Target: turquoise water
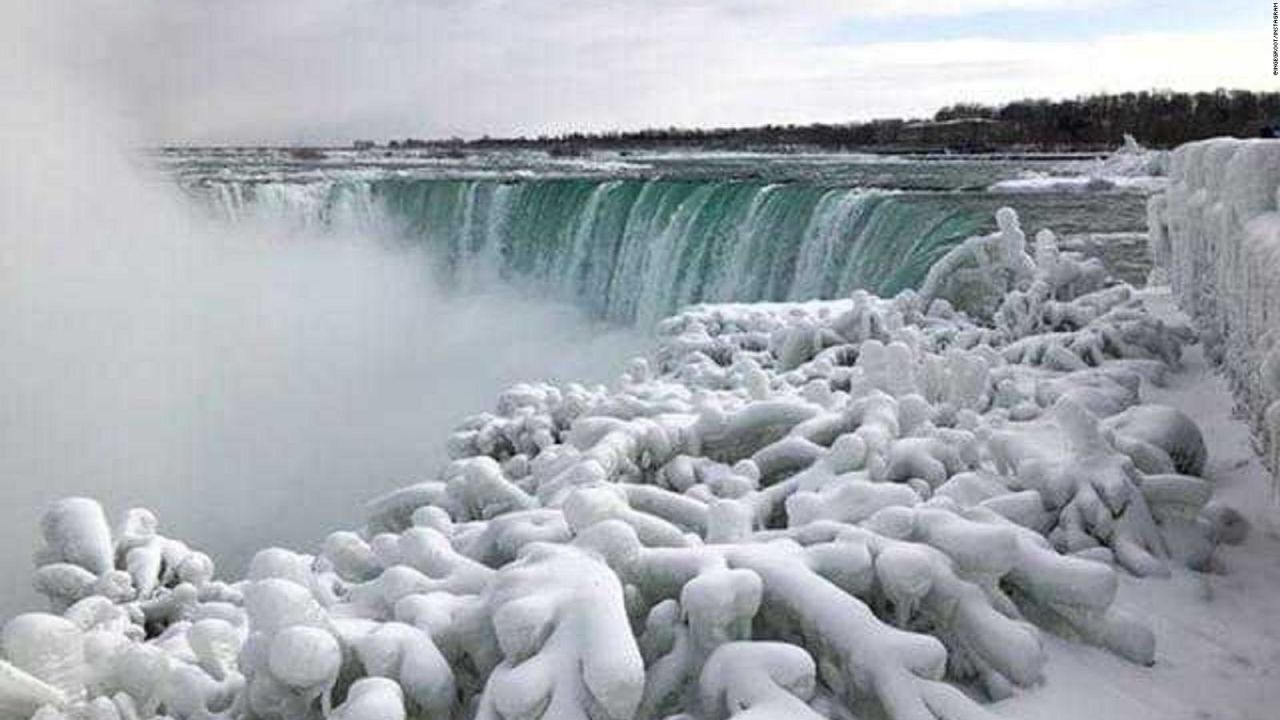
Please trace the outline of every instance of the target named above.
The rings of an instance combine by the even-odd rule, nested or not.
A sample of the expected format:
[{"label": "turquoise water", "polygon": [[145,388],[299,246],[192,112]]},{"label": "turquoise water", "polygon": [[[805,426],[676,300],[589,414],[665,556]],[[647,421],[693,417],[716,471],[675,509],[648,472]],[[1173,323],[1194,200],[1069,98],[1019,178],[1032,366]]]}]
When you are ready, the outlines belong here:
[{"label": "turquoise water", "polygon": [[909,197],[888,191],[824,187],[802,182],[770,183],[755,180],[559,179],[508,182],[485,180],[395,179],[306,186],[250,185],[220,200],[224,215],[235,218],[258,213],[321,226],[380,224],[401,238],[427,245],[452,271],[483,265],[509,279],[533,282],[571,299],[597,316],[611,321],[650,323],[687,304],[706,301],[796,300],[838,296],[860,287],[888,295],[921,282],[933,262],[955,243],[986,228],[990,215],[930,197]]},{"label": "turquoise water", "polygon": [[687,304],[708,301],[798,300],[841,296],[862,288],[887,296],[919,284],[934,261],[966,237],[991,230],[994,210],[1008,203],[1021,210],[1028,233],[1048,225],[1063,233],[1133,230],[1142,228],[1144,199],[1134,193],[1003,195],[982,190],[986,185],[1035,167],[1035,162],[985,159],[919,160],[857,156],[696,156],[591,159],[556,162],[509,153],[470,159],[352,154],[301,163],[278,151],[179,152],[169,159],[184,187],[204,199],[217,216],[234,221],[266,219],[303,227],[371,233],[428,248],[452,281],[494,276],[569,300],[607,321],[647,325]]}]

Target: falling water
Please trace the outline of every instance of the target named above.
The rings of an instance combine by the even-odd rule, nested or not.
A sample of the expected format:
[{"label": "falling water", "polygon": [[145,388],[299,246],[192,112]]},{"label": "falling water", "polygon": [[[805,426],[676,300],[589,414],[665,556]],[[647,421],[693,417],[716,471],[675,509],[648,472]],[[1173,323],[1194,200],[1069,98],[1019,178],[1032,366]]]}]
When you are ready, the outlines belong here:
[{"label": "falling water", "polygon": [[387,178],[374,180],[291,183],[216,182],[203,185],[208,202],[225,218],[273,217],[303,226],[377,226],[433,248],[458,278],[485,267],[510,279],[532,281],[587,308],[593,314],[613,321],[650,323],[683,305],[703,301],[793,300],[837,296],[862,287],[886,295],[916,285],[938,257],[960,240],[983,229],[987,216],[960,208],[941,197],[799,183],[772,183],[756,180],[598,179],[541,179],[518,181]]}]

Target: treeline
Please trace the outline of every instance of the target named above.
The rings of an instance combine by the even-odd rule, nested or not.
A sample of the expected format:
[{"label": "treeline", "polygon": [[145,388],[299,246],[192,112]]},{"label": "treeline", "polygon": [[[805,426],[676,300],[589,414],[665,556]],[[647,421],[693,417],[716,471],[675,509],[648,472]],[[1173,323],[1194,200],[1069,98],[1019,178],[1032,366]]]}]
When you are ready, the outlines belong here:
[{"label": "treeline", "polygon": [[1064,100],[1026,99],[995,106],[967,103],[947,106],[928,119],[884,119],[844,124],[772,125],[744,128],[687,129],[677,127],[626,132],[580,133],[526,137],[436,141],[409,139],[391,142],[389,147],[476,148],[537,148],[559,155],[575,155],[594,149],[662,148],[753,149],[808,148],[904,152],[934,152],[948,150],[965,152],[1103,150],[1118,146],[1127,132],[1150,147],[1170,147],[1193,140],[1222,135],[1252,137],[1280,130],[1280,93],[1236,90],[1193,93],[1150,91],[1095,95]]},{"label": "treeline", "polygon": [[995,107],[972,104],[959,104],[940,109],[933,119],[938,122],[979,118],[992,120],[1008,126],[1015,142],[1044,146],[1063,145],[1118,145],[1127,132],[1148,146],[1169,147],[1193,140],[1225,135],[1255,137],[1275,129],[1280,122],[1280,93],[1221,89],[1214,92],[1185,93],[1165,92],[1136,92],[1098,95],[1058,101],[1040,100],[1022,100]]}]

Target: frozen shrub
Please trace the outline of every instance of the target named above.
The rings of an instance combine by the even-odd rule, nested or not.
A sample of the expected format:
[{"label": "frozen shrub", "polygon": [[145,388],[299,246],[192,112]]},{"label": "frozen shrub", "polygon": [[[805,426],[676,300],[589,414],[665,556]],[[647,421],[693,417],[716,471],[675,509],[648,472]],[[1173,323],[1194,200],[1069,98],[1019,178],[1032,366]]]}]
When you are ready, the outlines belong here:
[{"label": "frozen shrub", "polygon": [[1155,634],[1113,607],[1120,572],[1162,575],[1173,561],[1207,568],[1217,542],[1240,542],[1248,527],[1232,509],[1212,503],[1200,430],[1183,413],[1139,402],[1141,381],[1176,363],[1190,332],[1155,320],[1130,290],[1041,234],[1031,254],[1013,211],[1002,210],[997,234],[968,241],[939,262],[922,291],[887,300],[861,292],[834,302],[694,306],[661,323],[654,361],[634,360],[614,388],[521,384],[502,394],[493,410],[464,420],[448,440],[451,461],[434,476],[371,501],[364,528],[330,533],[314,556],[272,547],[258,553],[241,583],[218,582],[209,558],[159,533],[152,513],[132,509],[114,532],[95,501],[69,498],[49,510],[35,579],[53,613],[20,616],[6,627],[0,677],[0,718],[391,720],[418,717],[494,720],[619,720],[849,717],[852,705],[876,705],[892,720],[989,718],[972,691],[998,700],[1043,680],[1043,622],[1143,665],[1155,661]]}]

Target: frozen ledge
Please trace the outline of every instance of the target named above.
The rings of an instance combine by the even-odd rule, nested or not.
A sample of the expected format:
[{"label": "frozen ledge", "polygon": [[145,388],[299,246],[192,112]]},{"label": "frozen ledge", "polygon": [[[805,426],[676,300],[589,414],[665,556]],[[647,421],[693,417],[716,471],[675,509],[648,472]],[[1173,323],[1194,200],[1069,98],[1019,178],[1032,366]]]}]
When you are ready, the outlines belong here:
[{"label": "frozen ledge", "polygon": [[1182,309],[1194,320],[1202,335],[1207,356],[1227,372],[1237,399],[1268,449],[1267,456],[1272,472],[1280,470],[1280,403],[1280,256],[1280,211],[1276,202],[1280,189],[1280,141],[1220,138],[1181,145],[1173,154],[1168,190],[1149,199],[1149,241],[1157,272],[1165,274]]},{"label": "frozen ledge", "polygon": [[152,513],[134,508],[115,527],[92,499],[65,499],[46,513],[36,581],[51,609],[19,616],[5,625],[0,670],[0,720],[134,719],[393,720],[416,717],[492,720],[848,718],[876,706],[891,720],[973,720],[994,717],[985,704],[1043,682],[1046,631],[1100,647],[1138,665],[1156,662],[1154,631],[1114,606],[1120,574],[1163,576],[1175,565],[1210,568],[1218,544],[1241,542],[1246,527],[1239,515],[1211,501],[1203,437],[1193,420],[1177,409],[1141,404],[1139,390],[1178,364],[1191,331],[1153,316],[1129,286],[1112,281],[1100,264],[1060,250],[1052,233],[1041,233],[1030,253],[1014,212],[1005,209],[994,235],[969,239],[940,262],[921,291],[883,300],[861,292],[837,302],[696,306],[662,323],[654,359],[634,361],[613,388],[525,383],[502,393],[494,410],[466,420],[448,439],[453,461],[429,479],[371,501],[365,527],[331,534],[313,555],[272,547],[259,552],[241,581],[218,580],[210,558],[162,534]]}]

